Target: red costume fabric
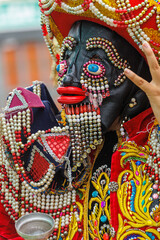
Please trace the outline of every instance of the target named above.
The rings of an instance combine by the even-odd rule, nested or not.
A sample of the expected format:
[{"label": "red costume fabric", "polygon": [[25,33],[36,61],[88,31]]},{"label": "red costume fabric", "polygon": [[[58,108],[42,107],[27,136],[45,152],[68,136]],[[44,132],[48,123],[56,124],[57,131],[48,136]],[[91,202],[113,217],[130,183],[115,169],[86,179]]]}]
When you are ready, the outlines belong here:
[{"label": "red costume fabric", "polygon": [[17,240],[21,240],[24,239],[20,237],[16,232],[15,228],[14,224],[15,225],[14,221],[12,221],[7,213],[6,213],[4,208],[2,204],[0,202],[0,240],[11,239]]},{"label": "red costume fabric", "polygon": [[[111,168],[111,177],[110,181],[118,182],[118,192],[111,192],[110,197],[111,217],[112,221],[112,225],[116,231],[116,235],[113,239],[115,240],[120,238],[121,239],[131,239],[129,238],[137,232],[137,237],[143,236],[147,233],[151,233],[150,228],[153,230],[156,225],[157,224],[153,224],[154,220],[152,218],[148,219],[146,212],[150,217],[149,203],[143,210],[143,204],[145,201],[146,194],[150,194],[150,191],[147,187],[151,184],[147,177],[143,172],[147,154],[148,154],[145,147],[147,144],[149,133],[153,125],[154,117],[151,109],[148,109],[131,120],[126,123],[124,127],[127,132],[129,137],[127,141],[122,143],[118,150],[113,154]],[[139,205],[136,209],[131,208],[131,201],[133,202],[134,206]],[[144,185],[143,181],[148,181],[146,185],[145,192],[143,186]],[[123,232],[121,228],[125,228],[128,230]],[[150,221],[149,225],[145,220],[145,219]],[[139,198],[136,200],[137,194],[139,194]],[[134,200],[133,197],[134,193],[136,198]],[[142,157],[144,157],[144,162],[142,162]],[[159,231],[155,234],[159,236]],[[131,214],[131,218],[127,214]],[[125,186],[125,192],[124,189],[124,184]],[[124,159],[122,163],[122,158]],[[131,198],[131,194],[132,196],[132,201]],[[139,222],[135,221],[139,220]]]},{"label": "red costume fabric", "polygon": [[[128,225],[126,220],[127,218],[122,210],[122,206],[125,206],[122,204],[123,198],[130,203],[132,202],[128,198],[127,194],[131,195],[133,188],[130,184],[131,177],[129,177],[134,169],[130,167],[132,165],[137,166],[136,174],[138,178],[141,164],[141,168],[145,162],[140,164],[140,158],[131,158],[124,163],[122,163],[122,157],[124,157],[126,153],[125,152],[127,148],[128,144],[134,144],[134,146],[137,146],[137,152],[142,158],[145,151],[145,148],[143,153],[141,147],[147,145],[147,143],[149,132],[153,124],[154,118],[153,114],[151,109],[147,109],[147,110],[137,116],[129,121],[124,126],[127,132],[129,137],[127,141],[122,144],[117,151],[113,154],[111,168],[111,177],[110,182],[118,182],[120,188],[127,182],[125,195],[122,194],[122,198],[120,197],[121,193],[122,189],[115,192],[111,192],[110,195],[111,220],[111,224],[114,228],[116,232],[116,236],[113,238],[114,240],[119,239],[117,236],[131,236],[134,231],[134,226],[138,226],[136,222],[132,224]],[[12,239],[21,240],[22,238],[18,236],[15,230],[14,223],[6,213],[4,208],[2,204],[0,204],[0,240],[8,239]],[[149,229],[153,226],[143,226],[143,223],[141,228],[139,234],[137,230],[137,236],[141,236],[141,232],[145,229]],[[74,236],[73,240],[81,239],[82,237],[81,233],[76,232],[78,233]],[[122,226],[128,228],[128,234],[122,231]],[[131,218],[136,220],[136,218],[132,218],[135,212],[133,209],[130,212]],[[138,188],[141,183],[137,179],[133,182],[136,182]],[[128,175],[124,178],[122,178],[123,173]],[[143,178],[147,179],[142,172],[141,174]],[[143,219],[143,218],[144,213],[139,217]],[[132,149],[129,149],[130,153],[133,153]],[[128,221],[132,222],[130,218]],[[118,181],[120,177],[121,181]],[[138,162],[137,165],[134,164]],[[130,187],[128,190],[128,185]],[[150,233],[150,230],[147,231]],[[120,193],[120,195],[117,194]]]}]

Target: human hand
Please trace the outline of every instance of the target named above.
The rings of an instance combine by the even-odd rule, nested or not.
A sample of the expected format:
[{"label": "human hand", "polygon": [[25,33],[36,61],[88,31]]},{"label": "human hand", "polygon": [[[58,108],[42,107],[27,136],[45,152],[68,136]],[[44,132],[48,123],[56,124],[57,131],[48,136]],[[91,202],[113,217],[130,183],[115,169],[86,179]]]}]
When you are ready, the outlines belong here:
[{"label": "human hand", "polygon": [[159,124],[160,124],[160,67],[156,58],[148,42],[144,42],[142,46],[143,48],[144,53],[146,57],[149,67],[152,78],[152,82],[148,82],[136,74],[132,71],[128,69],[125,69],[124,72],[127,77],[135,84],[141,89],[145,92],[149,100],[154,114]]}]

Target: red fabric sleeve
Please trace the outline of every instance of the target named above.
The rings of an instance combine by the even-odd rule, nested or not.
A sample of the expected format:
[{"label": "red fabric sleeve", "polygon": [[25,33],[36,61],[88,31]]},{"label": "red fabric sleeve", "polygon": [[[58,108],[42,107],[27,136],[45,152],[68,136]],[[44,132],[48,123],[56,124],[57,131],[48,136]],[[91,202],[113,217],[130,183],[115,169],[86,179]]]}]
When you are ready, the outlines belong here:
[{"label": "red fabric sleeve", "polygon": [[22,240],[24,239],[20,237],[17,233],[15,229],[15,225],[14,221],[10,219],[9,214],[8,216],[3,206],[0,201],[0,240],[12,240],[10,239],[18,240]]},{"label": "red fabric sleeve", "polygon": [[[117,196],[117,192],[111,192],[110,195],[110,202],[111,218],[111,224],[114,228],[117,233],[118,227],[118,214],[120,210],[119,207]],[[112,156],[111,171],[111,177],[110,181],[117,182],[118,176],[122,170],[120,164],[119,165],[120,158],[120,154],[117,150]],[[112,239],[116,240],[116,236]]]}]

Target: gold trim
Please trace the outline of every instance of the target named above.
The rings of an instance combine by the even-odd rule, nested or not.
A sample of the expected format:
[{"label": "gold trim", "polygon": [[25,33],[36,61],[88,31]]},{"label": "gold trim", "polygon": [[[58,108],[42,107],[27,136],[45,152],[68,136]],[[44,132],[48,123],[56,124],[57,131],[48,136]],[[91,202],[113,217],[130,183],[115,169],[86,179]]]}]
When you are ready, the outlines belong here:
[{"label": "gold trim", "polygon": [[64,37],[61,33],[54,21],[50,16],[50,20],[49,18],[50,22],[50,26],[53,33],[53,34],[57,40],[59,45],[61,46],[63,41]]},{"label": "gold trim", "polygon": [[[160,44],[160,32],[159,32],[156,30],[152,28],[145,28],[143,29],[144,31],[150,38],[151,39],[155,42],[159,44]],[[160,47],[156,48],[159,49],[159,48]]]}]

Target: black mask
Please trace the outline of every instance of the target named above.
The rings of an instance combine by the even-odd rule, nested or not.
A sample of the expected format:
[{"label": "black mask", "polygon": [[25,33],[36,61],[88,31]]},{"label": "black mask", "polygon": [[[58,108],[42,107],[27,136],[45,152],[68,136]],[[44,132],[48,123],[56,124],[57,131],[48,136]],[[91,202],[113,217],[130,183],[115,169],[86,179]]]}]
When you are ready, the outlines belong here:
[{"label": "black mask", "polygon": [[[62,60],[66,60],[67,69],[66,70],[66,74],[61,78],[63,87],[72,86],[82,88],[82,85],[80,81],[81,76],[84,70],[84,64],[90,60],[94,60],[102,64],[105,68],[105,76],[108,80],[110,96],[103,99],[103,103],[100,107],[102,124],[102,130],[104,134],[110,127],[117,117],[121,117],[122,118],[126,116],[131,118],[147,108],[148,108],[149,104],[148,100],[145,94],[139,89],[128,79],[126,79],[115,87],[115,81],[121,73],[122,74],[124,69],[121,69],[113,63],[112,58],[110,60],[103,48],[98,48],[93,47],[88,50],[86,48],[86,42],[91,38],[102,38],[109,41],[116,48],[117,58],[124,59],[134,72],[149,81],[151,80],[148,67],[145,61],[141,55],[127,42],[115,32],[103,26],[99,25],[95,23],[85,21],[81,21],[75,23],[72,27],[68,35],[74,38],[76,42],[71,50],[68,49],[64,51]],[[136,104],[132,107],[130,107],[130,102],[133,97],[136,99]],[[84,101],[85,102],[89,101],[87,97]]]}]

